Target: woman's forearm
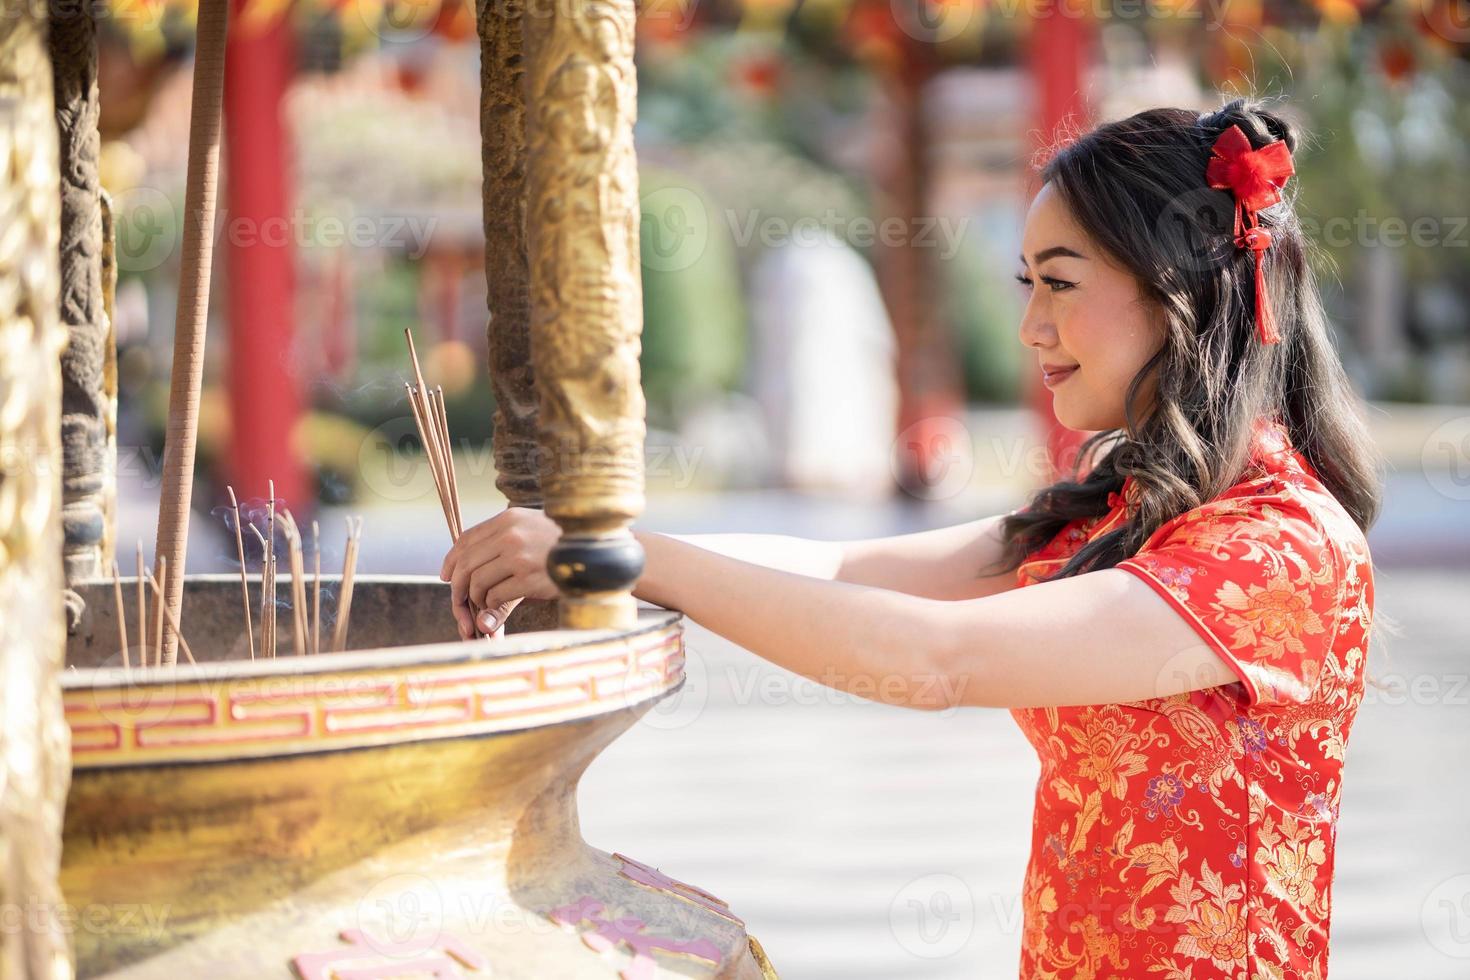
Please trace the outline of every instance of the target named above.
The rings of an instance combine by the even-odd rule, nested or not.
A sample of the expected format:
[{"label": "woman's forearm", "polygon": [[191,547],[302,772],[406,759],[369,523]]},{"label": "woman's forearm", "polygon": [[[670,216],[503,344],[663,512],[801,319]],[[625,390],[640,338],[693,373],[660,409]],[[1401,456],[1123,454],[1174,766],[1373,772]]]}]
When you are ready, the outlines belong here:
[{"label": "woman's forearm", "polygon": [[756,533],[702,533],[685,535],[667,534],[663,536],[689,543],[703,549],[766,567],[827,580],[836,579],[844,561],[844,547],[842,542],[813,540],[787,535]]},{"label": "woman's forearm", "polygon": [[931,647],[920,640],[938,602],[892,591],[822,579],[766,567],[711,551],[676,537],[634,530],[645,551],[645,567],[633,593],[640,599],[684,613],[688,618],[761,657],[822,684],[866,698],[909,707],[937,710],[958,703],[949,678],[936,669]]}]

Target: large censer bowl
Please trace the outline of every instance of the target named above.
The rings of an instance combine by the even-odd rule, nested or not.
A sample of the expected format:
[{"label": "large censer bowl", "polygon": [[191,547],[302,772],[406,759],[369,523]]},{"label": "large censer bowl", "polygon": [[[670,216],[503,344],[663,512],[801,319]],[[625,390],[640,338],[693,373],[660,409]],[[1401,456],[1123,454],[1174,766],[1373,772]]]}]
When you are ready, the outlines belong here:
[{"label": "large censer bowl", "polygon": [[[62,879],[79,976],[181,980],[287,977],[315,980],[424,977],[558,980],[562,978],[775,977],[759,947],[723,901],[625,856],[592,849],[580,837],[575,795],[580,776],[597,754],[683,681],[683,634],[680,614],[643,608],[633,630],[550,631],[465,643],[454,636],[446,584],[432,578],[362,576],[355,581],[347,652],[294,656],[289,612],[279,615],[278,659],[249,661],[238,576],[189,576],[180,624],[199,664],[166,669],[122,669],[111,581],[82,586],[87,613],[69,643],[63,695],[72,737],[73,776],[66,806]],[[122,590],[136,648],[136,583],[129,578]]]}]

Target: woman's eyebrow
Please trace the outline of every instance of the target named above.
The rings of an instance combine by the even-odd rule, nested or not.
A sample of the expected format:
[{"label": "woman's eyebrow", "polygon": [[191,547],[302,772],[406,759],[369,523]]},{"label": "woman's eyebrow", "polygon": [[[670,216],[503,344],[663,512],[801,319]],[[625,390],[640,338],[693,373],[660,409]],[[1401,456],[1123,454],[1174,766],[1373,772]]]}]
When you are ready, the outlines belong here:
[{"label": "woman's eyebrow", "polygon": [[[1038,265],[1053,257],[1068,257],[1086,260],[1088,257],[1066,246],[1052,246],[1038,252],[1034,259],[1034,264]],[[1019,258],[1023,265],[1027,263],[1023,253]]]}]

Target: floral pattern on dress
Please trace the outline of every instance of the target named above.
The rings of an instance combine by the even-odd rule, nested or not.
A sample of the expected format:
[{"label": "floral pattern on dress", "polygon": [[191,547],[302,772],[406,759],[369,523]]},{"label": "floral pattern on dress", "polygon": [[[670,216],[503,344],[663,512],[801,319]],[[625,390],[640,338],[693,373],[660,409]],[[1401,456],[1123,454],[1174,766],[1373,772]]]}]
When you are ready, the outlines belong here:
[{"label": "floral pattern on dress", "polygon": [[[1012,714],[1041,759],[1030,860],[1023,889],[1024,926],[1021,976],[1027,980],[1215,980],[1321,980],[1326,977],[1333,856],[1345,745],[1363,695],[1365,660],[1373,609],[1372,569],[1364,536],[1274,421],[1262,421],[1255,429],[1249,468],[1229,492],[1166,523],[1120,568],[1137,576],[1174,608],[1238,677],[1228,685],[1124,704],[1012,710]],[[1085,544],[1126,520],[1132,477],[1104,516],[1072,523],[1017,570],[1021,587],[1037,584]]]}]

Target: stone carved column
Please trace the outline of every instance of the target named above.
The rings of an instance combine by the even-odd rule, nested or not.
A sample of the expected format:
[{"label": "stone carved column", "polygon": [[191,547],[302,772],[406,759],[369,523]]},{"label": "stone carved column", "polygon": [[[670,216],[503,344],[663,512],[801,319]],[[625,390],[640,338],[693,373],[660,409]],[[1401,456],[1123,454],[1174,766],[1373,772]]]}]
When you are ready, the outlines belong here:
[{"label": "stone carved column", "polygon": [[[497,486],[512,507],[544,507],[538,473],[537,398],[530,344],[530,291],[526,228],[526,164],[524,76],[521,0],[480,0],[477,20],[481,49],[481,115],[485,257],[488,310],[489,381],[496,405],[493,421],[493,444]],[[507,618],[506,633],[553,629],[557,624],[556,603],[524,599]]]},{"label": "stone carved column", "polygon": [[109,434],[104,378],[109,336],[108,318],[104,310],[102,204],[98,168],[100,145],[96,29],[90,6],[63,0],[49,0],[49,40],[55,97],[55,123],[58,130],[61,180],[60,317],[70,338],[61,360],[63,403],[61,420],[64,554],[64,572],[68,583],[100,576],[105,568],[106,504]]},{"label": "stone carved column", "polygon": [[643,554],[627,527],[643,510],[643,453],[645,405],[640,380],[641,296],[638,179],[633,139],[637,95],[633,59],[635,9],[633,0],[529,0],[524,15],[527,169],[526,217],[530,262],[532,359],[539,396],[539,473],[547,513],[562,527],[562,538],[549,557],[549,571],[561,590],[560,623],[565,628],[629,627],[637,617],[631,587],[642,570]]},{"label": "stone carved column", "polygon": [[19,928],[0,929],[0,980],[66,979],[72,975],[67,938],[59,918],[61,896],[58,884],[62,822],[70,770],[69,732],[64,720],[59,682],[64,654],[60,462],[61,384],[60,356],[67,335],[58,318],[60,205],[56,122],[44,5],[7,3],[0,21],[0,176],[0,257],[0,907],[20,911]]}]

